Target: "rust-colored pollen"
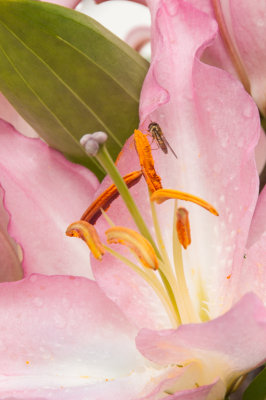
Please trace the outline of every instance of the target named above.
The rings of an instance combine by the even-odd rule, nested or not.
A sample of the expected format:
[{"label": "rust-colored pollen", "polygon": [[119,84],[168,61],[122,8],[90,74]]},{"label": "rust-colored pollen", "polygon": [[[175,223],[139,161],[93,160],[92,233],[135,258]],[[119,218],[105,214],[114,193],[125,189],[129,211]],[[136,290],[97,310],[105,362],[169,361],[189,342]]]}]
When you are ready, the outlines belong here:
[{"label": "rust-colored pollen", "polygon": [[[119,193],[116,186],[112,184],[90,205],[82,215],[81,220],[88,222],[93,225],[95,224],[97,220],[101,215],[101,208],[106,211],[110,206],[113,201],[119,196]],[[123,178],[125,182],[129,188],[138,183],[142,175],[142,171],[134,171],[124,176]]]},{"label": "rust-colored pollen", "polygon": [[186,249],[191,243],[190,226],[188,212],[185,208],[178,208],[177,211],[177,218],[176,225],[178,237],[180,244]]},{"label": "rust-colored pollen", "polygon": [[152,156],[151,149],[149,142],[146,136],[140,130],[135,130],[134,133],[135,145],[139,158],[142,171],[146,181],[149,188],[152,193],[157,190],[162,189],[161,180],[160,176],[158,176],[155,170],[154,165],[154,161]]}]

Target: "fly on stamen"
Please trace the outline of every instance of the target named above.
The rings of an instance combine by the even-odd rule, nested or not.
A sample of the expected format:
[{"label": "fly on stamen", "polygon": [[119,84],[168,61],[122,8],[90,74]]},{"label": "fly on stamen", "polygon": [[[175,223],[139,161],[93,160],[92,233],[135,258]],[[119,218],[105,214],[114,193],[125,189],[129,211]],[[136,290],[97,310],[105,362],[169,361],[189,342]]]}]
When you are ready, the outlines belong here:
[{"label": "fly on stamen", "polygon": [[176,154],[165,137],[159,124],[155,122],[151,122],[148,127],[148,131],[151,133],[153,140],[155,140],[162,151],[166,154],[168,153],[168,148],[169,148],[175,157],[178,158]]}]

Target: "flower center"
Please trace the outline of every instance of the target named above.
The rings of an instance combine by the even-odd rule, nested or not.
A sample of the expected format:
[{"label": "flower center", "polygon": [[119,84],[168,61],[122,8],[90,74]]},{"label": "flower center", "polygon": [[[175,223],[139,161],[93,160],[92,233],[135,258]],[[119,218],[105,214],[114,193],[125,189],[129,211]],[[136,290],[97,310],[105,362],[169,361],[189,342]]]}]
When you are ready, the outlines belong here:
[{"label": "flower center", "polygon": [[[81,238],[87,243],[92,253],[98,260],[102,260],[104,253],[108,252],[121,260],[143,278],[152,288],[160,299],[174,328],[183,323],[200,322],[201,318],[194,306],[188,289],[184,270],[183,255],[182,251],[186,250],[191,243],[191,235],[188,211],[183,207],[177,207],[177,199],[195,203],[217,216],[218,214],[214,207],[199,197],[186,193],[170,189],[163,189],[161,179],[156,172],[149,142],[146,136],[139,130],[134,131],[135,146],[139,157],[141,171],[133,171],[122,178],[103,144],[103,135],[98,132],[91,135],[86,135],[81,141],[89,155],[94,155],[113,179],[114,184],[107,188],[88,208],[81,217],[81,221],[77,221],[69,226],[66,231],[67,235]],[[138,183],[143,173],[149,190],[151,214],[156,238],[153,238],[127,187]],[[173,267],[166,248],[158,218],[155,203],[160,204],[170,199],[174,200],[173,226],[172,231]],[[119,193],[123,199],[140,232],[124,227],[115,225],[106,212]],[[119,243],[127,247],[136,256],[139,266],[110,247],[100,242],[94,224],[102,214],[111,227],[106,231],[107,243],[111,245]]]}]

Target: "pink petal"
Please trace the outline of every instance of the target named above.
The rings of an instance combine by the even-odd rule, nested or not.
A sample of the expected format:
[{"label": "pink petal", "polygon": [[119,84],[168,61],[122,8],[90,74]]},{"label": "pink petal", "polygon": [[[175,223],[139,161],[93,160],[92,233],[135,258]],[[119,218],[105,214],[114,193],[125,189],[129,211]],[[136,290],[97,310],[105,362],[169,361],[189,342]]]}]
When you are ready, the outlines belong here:
[{"label": "pink petal", "polygon": [[257,169],[259,174],[262,172],[264,167],[265,167],[266,161],[266,135],[262,127],[259,141],[255,149],[255,153]]},{"label": "pink petal", "polygon": [[125,42],[137,51],[139,52],[144,46],[145,44],[149,43],[150,39],[150,28],[145,26],[138,26],[140,27],[136,27],[130,31],[127,35],[125,39]]},{"label": "pink petal", "polygon": [[259,197],[252,222],[247,245],[245,252],[245,257],[243,260],[243,264],[239,281],[238,289],[235,294],[236,297],[244,294],[249,291],[253,291],[266,303],[266,249],[266,186],[265,186]]},{"label": "pink petal", "polygon": [[115,305],[102,294],[95,282],[83,278],[62,276],[52,277],[33,275],[20,282],[4,284],[0,287],[0,333],[1,358],[0,363],[1,399],[9,398],[24,399],[48,398],[57,399],[74,399],[88,398],[101,400],[106,399],[130,399],[142,390],[150,375],[150,371],[145,369],[144,361],[137,351],[134,342],[135,331]]},{"label": "pink petal", "polygon": [[[266,14],[266,5],[264,0],[260,0],[255,2],[248,0],[222,0],[220,3],[222,8],[224,19],[232,41],[241,59],[249,79],[251,87],[251,93],[262,112],[266,113],[266,100],[265,96],[266,84],[265,72],[266,64],[265,20]],[[237,75],[225,48],[222,40],[219,34],[213,45],[206,50],[204,55],[204,59],[211,64],[223,68],[236,76]],[[210,0],[191,0],[189,2],[203,11],[214,17],[212,5]]]},{"label": "pink petal", "polygon": [[264,0],[254,2],[246,0],[230,0],[231,24],[234,34],[234,38],[237,44],[239,52],[242,58],[248,74],[251,84],[251,93],[260,109],[266,114],[266,100],[265,96],[266,88],[266,78],[265,74],[266,66],[266,43],[265,39],[266,33],[265,25],[266,11],[266,4]]},{"label": "pink petal", "polygon": [[216,319],[205,323],[184,325],[175,330],[153,331],[146,329],[141,330],[136,339],[137,346],[144,356],[153,361],[162,365],[173,364],[181,364],[191,360],[197,360],[203,363],[209,380],[219,377],[224,378],[229,385],[236,378],[244,372],[249,370],[263,363],[266,358],[266,344],[265,340],[266,328],[266,309],[258,298],[252,294],[247,294],[227,313]]},{"label": "pink petal", "polygon": [[16,244],[12,238],[8,235],[7,228],[9,217],[2,203],[3,199],[3,193],[0,188],[0,262],[1,266],[0,271],[0,282],[11,281],[22,279],[23,273],[21,266],[18,254],[18,249]]},{"label": "pink petal", "polygon": [[13,107],[1,93],[0,94],[0,119],[2,119],[8,122],[13,125],[16,129],[24,135],[26,136],[33,137],[37,137],[38,135],[33,129],[17,112]]},{"label": "pink petal", "polygon": [[[141,4],[146,5],[146,1],[144,0],[131,0],[131,1]],[[95,3],[98,4],[102,3],[109,0],[95,0]]]},{"label": "pink petal", "polygon": [[199,388],[181,391],[176,393],[173,395],[165,397],[163,400],[175,400],[179,399],[184,400],[207,400],[205,399],[212,400],[223,399],[225,394],[225,390],[221,381],[219,381],[209,385],[200,386]]},{"label": "pink petal", "polygon": [[[57,4],[58,5],[59,5],[70,8],[74,8],[78,5],[81,0],[49,0],[48,2]],[[43,1],[45,0],[40,0]]]},{"label": "pink petal", "polygon": [[[216,400],[224,397],[226,389],[224,383],[219,380],[215,380],[215,382],[208,385],[202,385],[198,387],[200,382],[202,381],[202,371],[198,364],[193,362],[182,368],[176,366],[171,368],[170,371],[165,372],[152,381],[151,385],[155,386],[155,389],[150,392],[149,395],[138,400],[147,400],[174,399],[201,400],[205,400],[208,394],[209,395],[208,399]],[[171,395],[164,397],[167,393]]]},{"label": "pink petal", "polygon": [[[231,306],[234,293],[239,277],[248,231],[258,194],[258,176],[255,165],[254,152],[260,133],[260,125],[257,108],[238,82],[223,71],[204,64],[199,61],[200,54],[212,41],[216,33],[216,24],[208,16],[182,1],[170,2],[158,7],[158,2],[150,2],[153,23],[152,28],[152,62],[142,90],[140,111],[141,117],[141,126],[144,131],[151,120],[159,123],[168,141],[178,156],[177,161],[170,152],[166,155],[160,150],[154,152],[157,171],[161,176],[164,187],[182,190],[205,199],[215,206],[221,216],[217,218],[196,206],[180,202],[190,212],[192,243],[188,250],[183,253],[187,279],[190,283],[190,290],[196,302],[199,287],[202,283],[211,318],[216,317]],[[164,228],[165,242],[171,243],[173,204],[170,202],[163,207],[158,207],[161,212],[161,224]],[[171,254],[171,245],[167,250]]]},{"label": "pink petal", "polygon": [[9,227],[9,234],[23,247],[23,266],[26,274],[37,272],[48,274],[68,274],[90,276],[90,266],[88,248],[82,241],[66,237],[65,231],[69,223],[79,219],[81,215],[90,202],[98,184],[97,180],[93,174],[83,167],[70,163],[58,152],[48,147],[45,143],[38,139],[31,139],[20,135],[7,123],[0,121],[0,167],[1,171],[0,182],[5,191],[5,206],[11,215]]},{"label": "pink petal", "polygon": [[266,227],[266,185],[259,196],[254,213],[249,233],[248,242],[247,244],[250,248],[256,241],[260,240],[263,235],[265,235]]}]

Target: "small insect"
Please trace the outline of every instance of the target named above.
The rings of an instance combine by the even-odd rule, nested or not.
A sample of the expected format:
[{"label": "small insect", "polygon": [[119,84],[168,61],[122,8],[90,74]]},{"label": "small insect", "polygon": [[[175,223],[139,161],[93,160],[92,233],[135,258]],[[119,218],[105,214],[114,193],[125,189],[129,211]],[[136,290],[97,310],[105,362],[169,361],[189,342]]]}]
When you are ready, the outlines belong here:
[{"label": "small insect", "polygon": [[175,157],[178,158],[176,154],[165,137],[159,124],[155,122],[151,122],[148,127],[148,131],[152,134],[153,139],[156,140],[156,141],[158,145],[165,154],[169,153],[168,152],[168,148],[169,148]]}]

